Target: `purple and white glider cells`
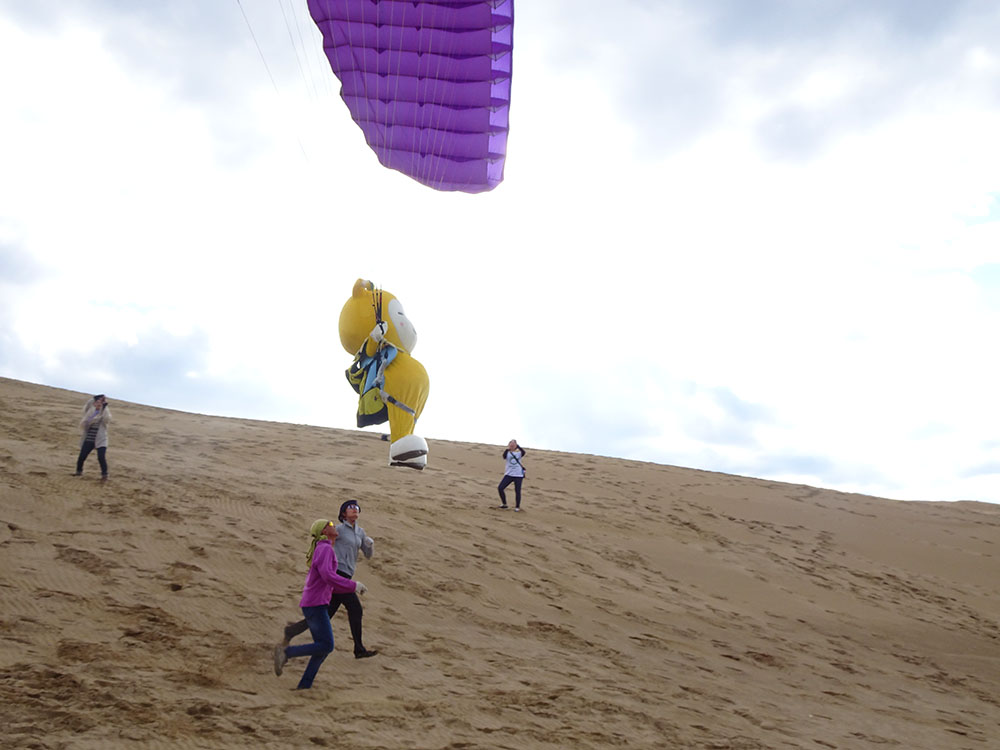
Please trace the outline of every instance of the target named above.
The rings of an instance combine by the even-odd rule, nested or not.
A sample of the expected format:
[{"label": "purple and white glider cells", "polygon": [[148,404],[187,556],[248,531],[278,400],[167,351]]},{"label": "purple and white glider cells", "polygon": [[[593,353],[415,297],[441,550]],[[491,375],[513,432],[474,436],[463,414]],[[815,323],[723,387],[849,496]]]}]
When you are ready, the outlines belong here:
[{"label": "purple and white glider cells", "polygon": [[477,193],[491,190],[502,181],[507,142],[512,64],[513,0],[308,0],[310,14],[322,33],[324,50],[341,85],[341,96],[382,165],[397,170],[423,184],[439,190]]}]

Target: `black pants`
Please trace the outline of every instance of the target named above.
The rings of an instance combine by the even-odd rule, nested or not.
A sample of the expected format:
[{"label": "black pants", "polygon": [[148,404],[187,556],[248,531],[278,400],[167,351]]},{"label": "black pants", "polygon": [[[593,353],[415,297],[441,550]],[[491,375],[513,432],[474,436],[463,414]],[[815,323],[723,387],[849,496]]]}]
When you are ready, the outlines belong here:
[{"label": "black pants", "polygon": [[[329,616],[331,620],[338,609],[343,604],[347,612],[354,645],[354,654],[365,652],[362,635],[362,625],[363,607],[357,594],[352,592],[347,594],[333,594],[328,608]],[[304,632],[310,628],[305,619],[296,623],[290,624],[285,628],[285,635],[289,640],[295,636]],[[352,578],[339,570],[337,574],[347,578]]]},{"label": "black pants", "polygon": [[[87,440],[83,443],[78,457],[76,470],[77,474],[82,473],[84,462],[91,452],[95,447],[95,442]],[[108,476],[108,467],[106,459],[106,447],[96,448],[102,476]]]},{"label": "black pants", "polygon": [[513,482],[515,487],[515,507],[520,507],[521,501],[521,490],[523,477],[505,475],[502,479],[498,486],[498,491],[503,505],[507,505],[506,496],[504,490],[509,484]]}]

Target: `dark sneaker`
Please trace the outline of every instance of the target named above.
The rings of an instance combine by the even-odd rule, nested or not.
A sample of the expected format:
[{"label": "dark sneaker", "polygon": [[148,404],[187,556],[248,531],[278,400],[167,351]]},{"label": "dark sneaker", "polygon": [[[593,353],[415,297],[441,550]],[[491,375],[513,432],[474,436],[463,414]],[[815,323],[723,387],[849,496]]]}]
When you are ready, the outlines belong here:
[{"label": "dark sneaker", "polygon": [[377,655],[378,651],[373,649],[373,650],[364,649],[364,650],[355,653],[355,658],[357,659],[368,658]]},{"label": "dark sneaker", "polygon": [[502,504],[498,506],[498,509],[505,510],[509,508],[510,507],[506,504]]},{"label": "dark sneaker", "polygon": [[274,659],[274,670],[276,675],[279,676],[282,674],[284,664],[287,662],[287,656],[285,652],[285,647],[281,644],[275,645],[273,657]]}]

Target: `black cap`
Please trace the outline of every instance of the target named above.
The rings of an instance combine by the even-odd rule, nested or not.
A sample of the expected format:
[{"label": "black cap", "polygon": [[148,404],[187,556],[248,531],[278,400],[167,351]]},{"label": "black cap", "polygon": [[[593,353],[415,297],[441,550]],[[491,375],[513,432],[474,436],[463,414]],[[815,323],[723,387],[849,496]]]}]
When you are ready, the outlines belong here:
[{"label": "black cap", "polygon": [[347,500],[341,505],[338,517],[338,520],[343,521],[345,517],[345,512],[348,508],[352,506],[357,507],[360,512],[360,507],[359,503],[355,500]]}]

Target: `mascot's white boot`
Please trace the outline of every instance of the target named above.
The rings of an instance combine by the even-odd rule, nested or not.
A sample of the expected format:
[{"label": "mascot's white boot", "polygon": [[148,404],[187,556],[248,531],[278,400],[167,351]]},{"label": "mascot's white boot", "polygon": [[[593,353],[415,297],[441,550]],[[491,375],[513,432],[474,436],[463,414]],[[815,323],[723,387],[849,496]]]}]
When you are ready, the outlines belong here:
[{"label": "mascot's white boot", "polygon": [[426,466],[427,462],[428,444],[422,437],[412,434],[408,434],[390,444],[390,466],[403,466],[420,470]]}]

